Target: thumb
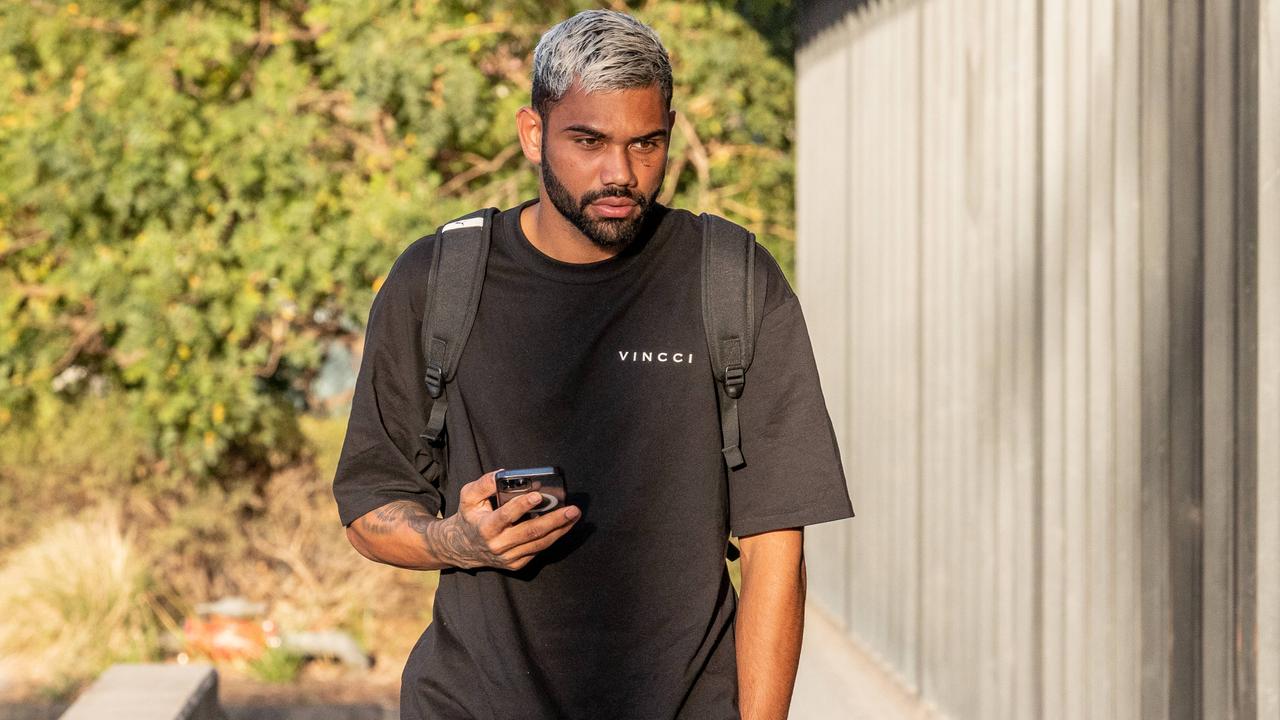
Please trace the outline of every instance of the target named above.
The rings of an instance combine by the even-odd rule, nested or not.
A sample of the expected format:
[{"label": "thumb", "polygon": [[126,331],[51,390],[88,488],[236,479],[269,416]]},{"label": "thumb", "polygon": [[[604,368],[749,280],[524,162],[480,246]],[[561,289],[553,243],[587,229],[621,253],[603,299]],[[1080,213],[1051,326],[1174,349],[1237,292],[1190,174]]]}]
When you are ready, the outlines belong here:
[{"label": "thumb", "polygon": [[460,507],[467,508],[482,504],[487,508],[488,504],[487,500],[497,493],[495,474],[496,470],[484,474],[479,478],[462,486],[459,497]]}]

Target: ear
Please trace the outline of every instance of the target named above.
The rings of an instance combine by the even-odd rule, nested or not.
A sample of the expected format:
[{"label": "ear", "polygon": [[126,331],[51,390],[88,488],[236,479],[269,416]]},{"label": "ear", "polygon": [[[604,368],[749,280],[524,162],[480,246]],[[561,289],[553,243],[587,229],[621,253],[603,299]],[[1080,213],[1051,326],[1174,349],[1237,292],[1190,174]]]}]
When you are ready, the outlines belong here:
[{"label": "ear", "polygon": [[541,154],[542,134],[544,130],[542,118],[531,106],[521,107],[516,116],[517,132],[523,153],[528,160],[536,165],[541,165]]}]

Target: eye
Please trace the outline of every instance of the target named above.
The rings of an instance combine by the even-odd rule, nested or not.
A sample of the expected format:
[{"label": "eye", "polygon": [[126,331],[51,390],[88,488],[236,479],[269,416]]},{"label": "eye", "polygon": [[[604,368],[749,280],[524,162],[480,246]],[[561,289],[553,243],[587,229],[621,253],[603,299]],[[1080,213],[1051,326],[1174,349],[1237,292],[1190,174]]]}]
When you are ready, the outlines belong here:
[{"label": "eye", "polygon": [[633,143],[633,146],[642,151],[649,151],[657,147],[657,143],[652,140],[644,139],[642,140],[638,140]]},{"label": "eye", "polygon": [[599,146],[599,138],[585,136],[575,139],[575,142],[582,147],[589,148],[593,148]]}]

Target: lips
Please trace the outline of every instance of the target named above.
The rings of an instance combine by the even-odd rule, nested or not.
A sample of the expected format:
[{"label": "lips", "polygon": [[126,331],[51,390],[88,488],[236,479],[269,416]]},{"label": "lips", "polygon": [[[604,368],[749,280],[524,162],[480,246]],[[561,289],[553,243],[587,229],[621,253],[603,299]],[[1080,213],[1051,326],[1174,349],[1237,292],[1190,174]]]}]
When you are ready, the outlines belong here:
[{"label": "lips", "polygon": [[620,218],[628,216],[638,204],[628,198],[616,197],[607,197],[594,201],[591,205],[601,215],[605,217]]}]

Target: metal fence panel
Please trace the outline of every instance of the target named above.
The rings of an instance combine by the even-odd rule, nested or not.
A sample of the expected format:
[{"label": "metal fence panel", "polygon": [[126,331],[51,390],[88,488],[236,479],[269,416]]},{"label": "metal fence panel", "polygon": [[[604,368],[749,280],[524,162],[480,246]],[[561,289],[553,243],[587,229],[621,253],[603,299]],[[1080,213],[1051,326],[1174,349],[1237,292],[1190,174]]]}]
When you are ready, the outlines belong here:
[{"label": "metal fence panel", "polygon": [[[810,307],[823,306],[823,333],[846,333],[821,340],[819,364],[838,422],[858,518],[850,524],[845,589],[826,579],[821,603],[840,612],[851,636],[897,672],[907,686],[957,718],[1245,717],[1256,693],[1257,717],[1275,717],[1280,706],[1280,580],[1275,569],[1280,519],[1278,368],[1277,171],[1277,0],[1210,0],[1204,4],[1123,0],[904,0],[860,3],[821,41],[804,45],[799,54],[800,289]],[[1254,632],[1250,597],[1256,589],[1258,664],[1237,638]],[[1260,144],[1256,178],[1240,152],[1251,132]],[[1258,240],[1257,309],[1252,306],[1253,266],[1242,250]],[[1251,48],[1260,56],[1256,80],[1249,84]]]}]

